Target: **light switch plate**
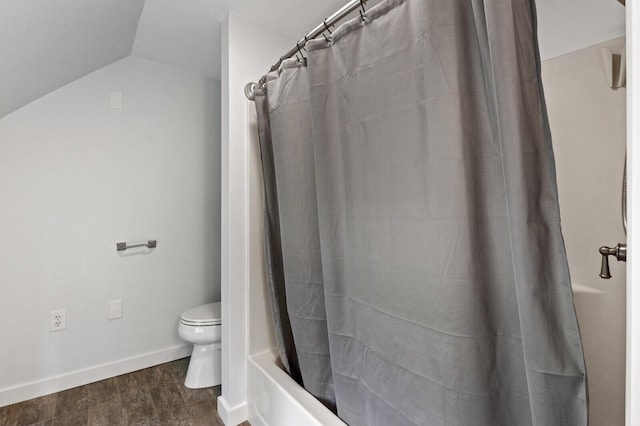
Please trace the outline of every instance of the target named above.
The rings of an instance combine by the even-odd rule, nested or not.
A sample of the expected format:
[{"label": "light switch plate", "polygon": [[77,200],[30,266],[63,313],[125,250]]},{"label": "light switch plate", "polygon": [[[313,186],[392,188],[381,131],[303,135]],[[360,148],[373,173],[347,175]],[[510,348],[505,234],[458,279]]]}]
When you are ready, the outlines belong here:
[{"label": "light switch plate", "polygon": [[123,108],[123,93],[118,91],[110,90],[109,93],[109,104],[111,108],[116,109],[122,110]]},{"label": "light switch plate", "polygon": [[109,320],[113,320],[122,318],[123,314],[122,304],[122,300],[113,300],[115,301],[110,301],[108,304],[109,307],[108,312],[108,318]]}]

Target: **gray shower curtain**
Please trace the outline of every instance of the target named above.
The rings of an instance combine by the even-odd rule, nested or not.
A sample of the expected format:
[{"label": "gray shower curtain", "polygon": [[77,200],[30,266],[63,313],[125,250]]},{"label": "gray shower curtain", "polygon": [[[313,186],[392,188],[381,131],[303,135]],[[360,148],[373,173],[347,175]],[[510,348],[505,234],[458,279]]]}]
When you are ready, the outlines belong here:
[{"label": "gray shower curtain", "polygon": [[340,26],[330,38],[309,42],[307,63],[288,59],[278,72],[267,75],[266,91],[258,94],[257,108],[261,127],[262,158],[273,159],[264,169],[268,197],[279,208],[266,211],[269,218],[279,224],[279,235],[271,235],[270,258],[282,262],[281,288],[296,354],[284,351],[282,356],[299,360],[302,384],[350,425],[587,425],[587,401],[585,368],[560,226],[553,154],[541,83],[534,0],[386,0],[369,11],[364,23],[359,17]]}]

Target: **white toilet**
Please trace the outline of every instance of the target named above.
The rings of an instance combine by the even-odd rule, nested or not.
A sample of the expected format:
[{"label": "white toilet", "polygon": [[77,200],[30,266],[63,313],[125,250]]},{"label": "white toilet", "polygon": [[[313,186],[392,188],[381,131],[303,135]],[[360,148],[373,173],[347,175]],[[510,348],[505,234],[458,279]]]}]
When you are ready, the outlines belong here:
[{"label": "white toilet", "polygon": [[183,313],[178,328],[178,334],[184,340],[194,345],[184,385],[188,388],[201,388],[221,385],[221,311],[220,302],[195,307]]}]

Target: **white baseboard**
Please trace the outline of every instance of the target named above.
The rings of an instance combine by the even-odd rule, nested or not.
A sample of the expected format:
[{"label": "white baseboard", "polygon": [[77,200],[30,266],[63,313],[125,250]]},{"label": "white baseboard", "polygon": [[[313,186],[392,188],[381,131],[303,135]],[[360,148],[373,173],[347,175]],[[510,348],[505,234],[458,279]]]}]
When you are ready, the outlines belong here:
[{"label": "white baseboard", "polygon": [[223,422],[227,426],[235,426],[240,424],[248,419],[248,407],[246,402],[245,402],[234,407],[230,407],[222,395],[217,398],[217,405],[218,413]]},{"label": "white baseboard", "polygon": [[0,389],[0,407],[80,386],[153,366],[189,356],[192,349],[192,345],[181,345],[143,354],[63,374],[7,388]]}]

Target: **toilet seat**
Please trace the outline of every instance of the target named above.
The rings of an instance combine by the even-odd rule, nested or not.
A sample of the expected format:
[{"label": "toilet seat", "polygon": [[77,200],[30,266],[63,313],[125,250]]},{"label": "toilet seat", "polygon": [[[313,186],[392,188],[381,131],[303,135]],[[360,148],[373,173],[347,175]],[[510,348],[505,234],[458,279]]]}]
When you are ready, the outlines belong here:
[{"label": "toilet seat", "polygon": [[213,326],[221,324],[221,306],[220,302],[216,302],[196,307],[183,313],[181,319],[181,323],[185,325],[202,327],[203,326]]},{"label": "toilet seat", "polygon": [[192,326],[200,327],[207,326],[214,326],[219,325],[222,323],[220,321],[214,322],[216,321],[203,321],[199,322],[195,321],[191,321],[181,320],[181,323],[185,325]]}]

